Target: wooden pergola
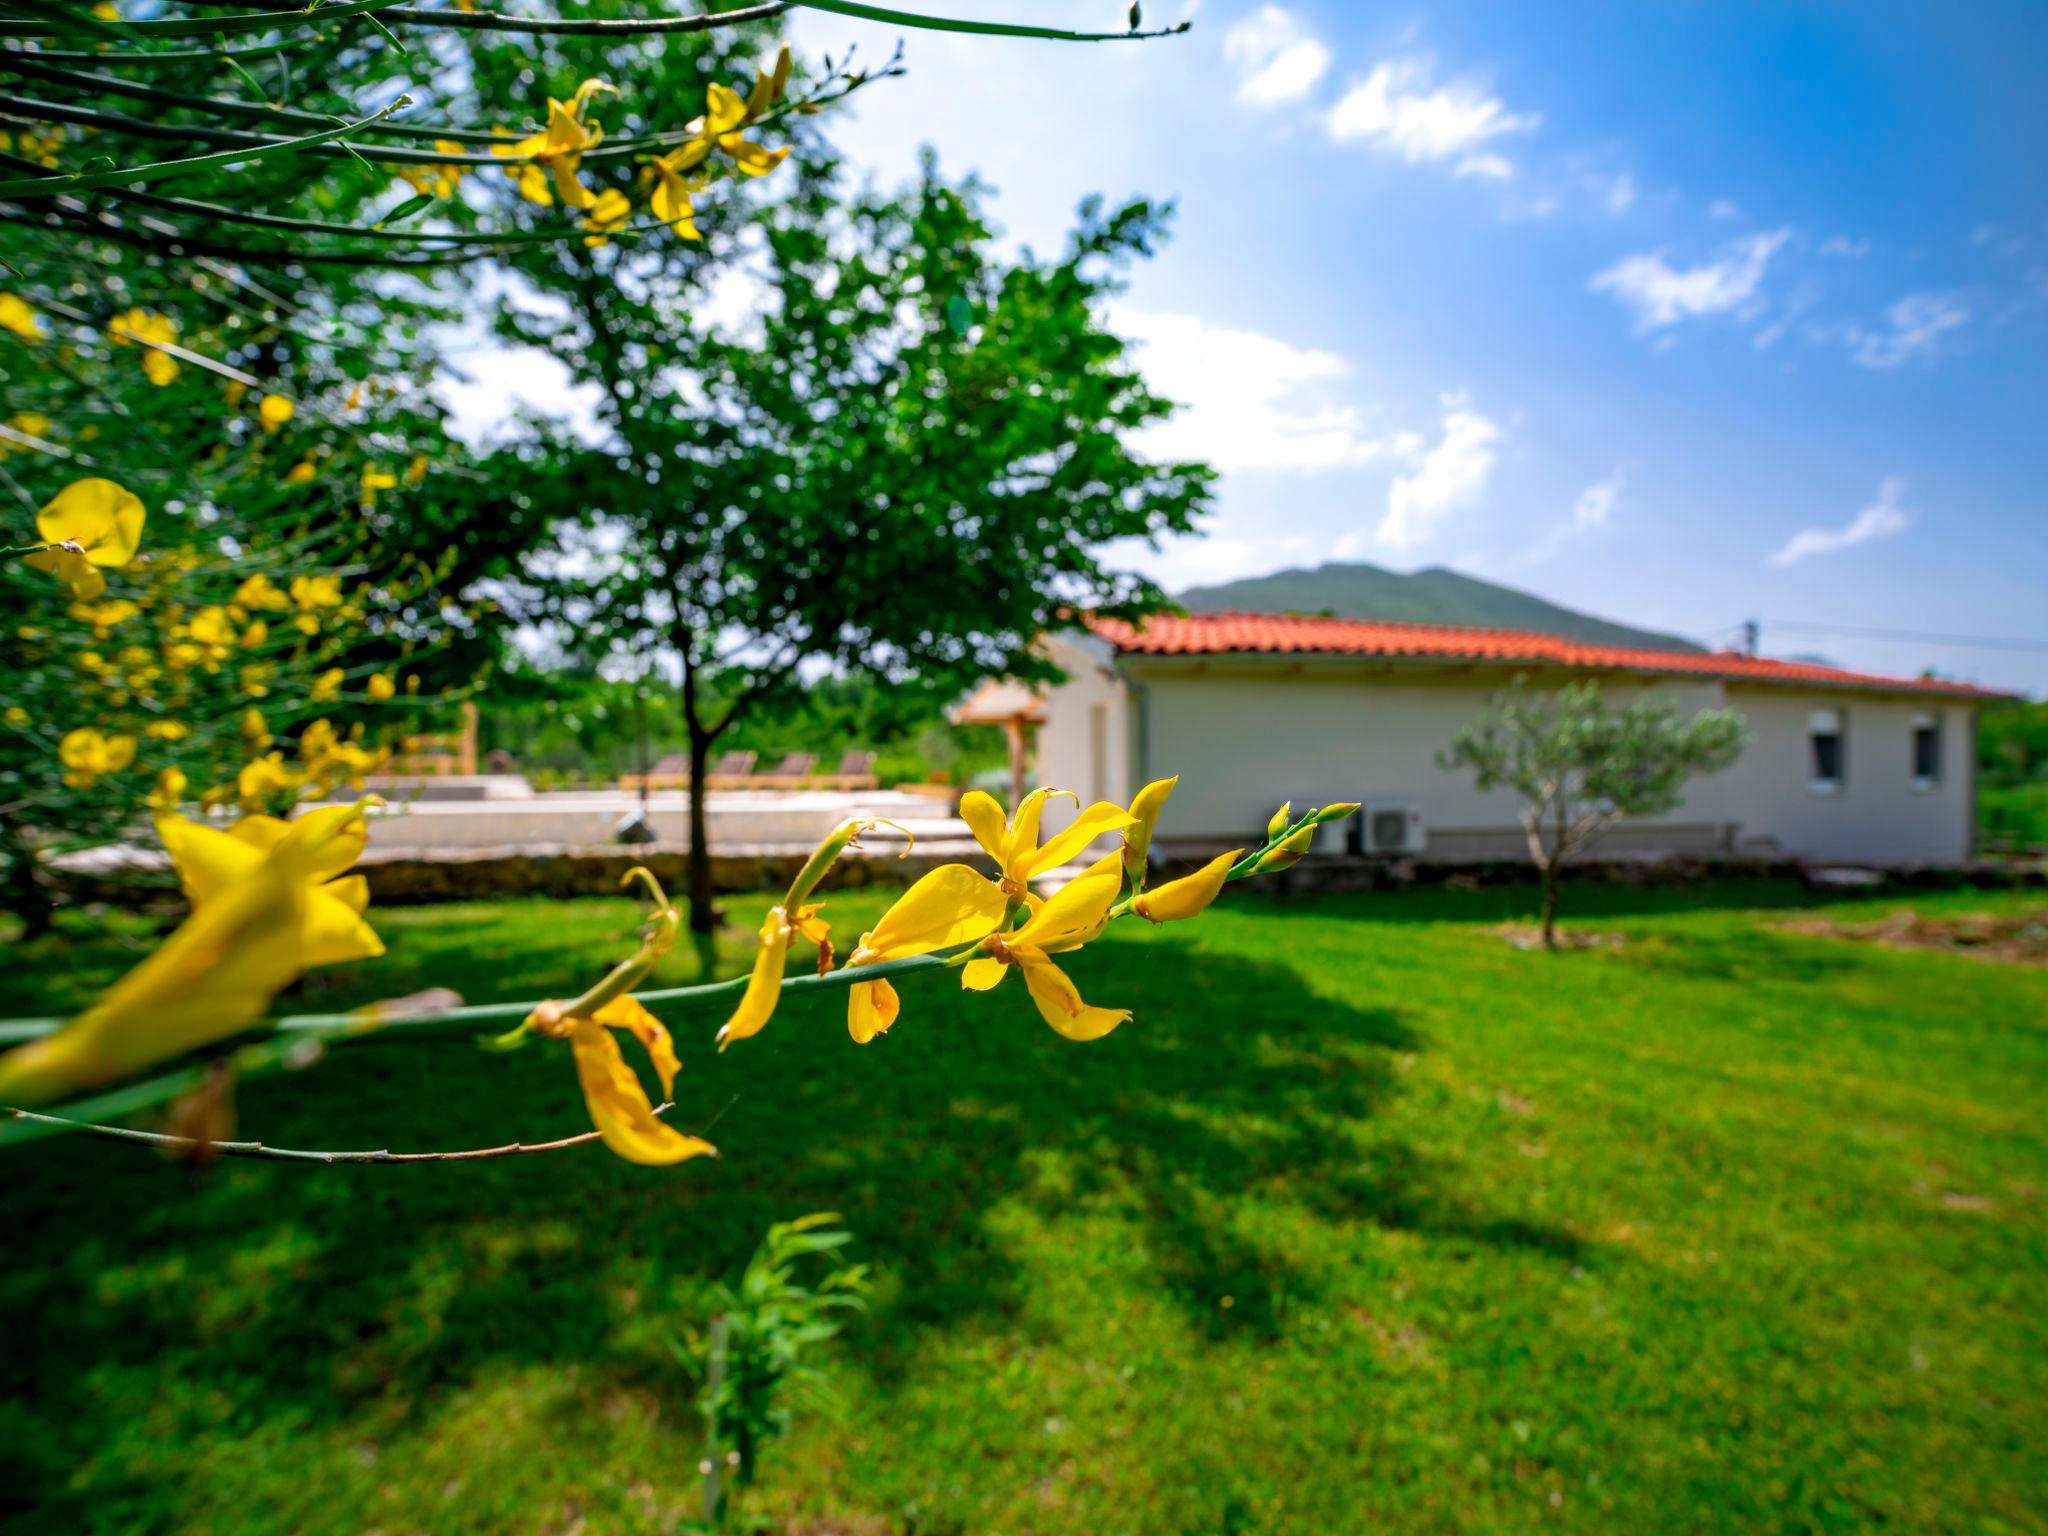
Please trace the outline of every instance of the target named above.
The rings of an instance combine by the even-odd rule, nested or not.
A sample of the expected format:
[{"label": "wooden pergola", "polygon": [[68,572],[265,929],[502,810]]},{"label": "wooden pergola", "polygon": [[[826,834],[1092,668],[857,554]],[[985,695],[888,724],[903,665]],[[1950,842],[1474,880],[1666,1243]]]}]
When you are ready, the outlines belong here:
[{"label": "wooden pergola", "polygon": [[1003,726],[1008,744],[1010,779],[1010,807],[1013,811],[1025,796],[1029,766],[1029,730],[1044,723],[1046,716],[1045,700],[1029,685],[1007,678],[983,680],[962,702],[949,711],[949,718],[955,726],[990,724]]}]

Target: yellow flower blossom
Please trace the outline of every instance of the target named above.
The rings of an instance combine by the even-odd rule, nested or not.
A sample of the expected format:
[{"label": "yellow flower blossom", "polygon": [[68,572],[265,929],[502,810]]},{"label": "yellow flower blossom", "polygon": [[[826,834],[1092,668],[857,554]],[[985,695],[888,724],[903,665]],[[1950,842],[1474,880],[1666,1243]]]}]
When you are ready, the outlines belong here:
[{"label": "yellow flower blossom", "polygon": [[701,240],[702,235],[695,221],[694,195],[706,189],[709,184],[708,178],[685,176],[685,157],[691,146],[686,144],[667,155],[656,157],[650,162],[656,181],[650,201],[651,211],[679,237],[688,240]]},{"label": "yellow flower blossom", "polygon": [[235,790],[238,801],[245,810],[255,811],[267,807],[283,795],[296,792],[306,780],[304,774],[286,764],[280,752],[272,751],[245,764],[237,774]]},{"label": "yellow flower blossom", "polygon": [[617,95],[616,88],[601,80],[585,79],[570,102],[549,99],[546,129],[509,144],[493,146],[492,154],[532,162],[523,166],[507,167],[508,173],[528,199],[544,203],[552,199],[534,196],[526,172],[542,167],[551,175],[554,188],[566,205],[579,210],[591,208],[597,197],[584,186],[577,174],[583,154],[602,142],[602,127],[584,120],[590,97],[601,92]]},{"label": "yellow flower blossom", "polygon": [[179,721],[166,719],[151,722],[144,727],[144,735],[154,740],[174,743],[187,737],[190,733],[190,727]]},{"label": "yellow flower blossom", "polygon": [[135,602],[125,599],[110,599],[102,602],[73,604],[70,611],[72,617],[91,626],[96,639],[105,639],[114,627],[140,614],[141,608]]},{"label": "yellow flower blossom", "polygon": [[197,611],[185,627],[188,636],[201,645],[224,648],[233,645],[238,637],[225,608],[219,605],[208,605]]},{"label": "yellow flower blossom", "polygon": [[383,945],[362,917],[369,890],[360,876],[338,878],[360,856],[366,838],[361,807],[343,806],[316,811],[292,823],[252,816],[225,832],[163,813],[156,825],[192,904],[192,913],[160,947],[63,1028],[0,1057],[0,1103],[24,1105],[45,1102],[114,1081],[156,1063],[240,1033],[262,1018],[275,995],[310,967],[382,954]]},{"label": "yellow flower blossom", "polygon": [[287,485],[298,485],[308,483],[315,478],[316,471],[314,462],[310,458],[299,461],[285,473],[284,480]]},{"label": "yellow flower blossom", "polygon": [[572,1024],[569,1040],[587,1107],[605,1145],[622,1158],[642,1165],[670,1165],[705,1155],[716,1156],[716,1149],[707,1141],[675,1130],[656,1117],[638,1078],[626,1060],[612,1031],[631,1033],[646,1050],[660,1080],[664,1099],[671,1098],[680,1064],[665,1027],[636,1000],[627,995],[614,1000]]},{"label": "yellow flower blossom", "polygon": [[591,203],[581,226],[588,232],[583,243],[590,248],[602,248],[610,243],[609,236],[627,223],[631,215],[631,203],[625,194],[614,188],[608,188]]},{"label": "yellow flower blossom", "polygon": [[252,706],[244,710],[240,723],[240,730],[245,742],[252,751],[259,751],[273,740],[267,722],[261,711]]},{"label": "yellow flower blossom", "polygon": [[37,526],[42,538],[52,547],[25,557],[31,567],[51,573],[77,599],[89,602],[99,597],[107,586],[101,569],[126,567],[137,550],[146,513],[140,500],[115,482],[100,478],[87,478],[70,483],[38,513]]},{"label": "yellow flower blossom", "polygon": [[[20,437],[42,442],[47,440],[52,427],[51,419],[37,411],[24,410],[13,413],[8,419],[6,425],[9,430]],[[7,458],[19,445],[8,439],[0,438],[0,460]]]},{"label": "yellow flower blossom", "polygon": [[331,575],[295,576],[290,585],[290,600],[298,609],[293,623],[303,634],[312,635],[318,633],[320,626],[319,612],[324,609],[340,607],[344,600],[339,577]]},{"label": "yellow flower blossom", "polygon": [[1176,777],[1148,783],[1133,799],[1130,809],[1132,823],[1124,829],[1122,849],[1125,871],[1134,889],[1142,888],[1146,878],[1149,849],[1160,813],[1178,782]]},{"label": "yellow flower blossom", "polygon": [[[419,193],[428,193],[443,198],[453,196],[469,167],[459,162],[430,164],[407,164],[396,167],[397,174]],[[433,149],[445,155],[459,156],[468,152],[461,142],[438,138],[433,143]]]},{"label": "yellow flower blossom", "polygon": [[745,138],[740,131],[780,100],[790,72],[790,54],[785,47],[779,54],[773,71],[757,71],[757,83],[747,99],[720,83],[708,86],[706,114],[689,125],[693,137],[664,159],[677,174],[703,162],[715,149],[727,155],[743,174],[761,177],[774,169],[790,153],[787,146],[771,150]]},{"label": "yellow flower blossom", "polygon": [[403,477],[404,484],[410,488],[422,483],[426,477],[430,467],[430,460],[426,454],[415,454],[409,463]]},{"label": "yellow flower blossom", "polygon": [[243,649],[255,649],[264,644],[268,638],[269,630],[269,623],[262,619],[253,619],[243,629],[239,643]]},{"label": "yellow flower blossom", "polygon": [[1237,849],[1219,856],[1194,873],[1140,894],[1132,904],[1132,911],[1154,923],[1187,919],[1198,915],[1214,901],[1243,850]]},{"label": "yellow flower blossom", "polygon": [[769,1021],[779,999],[790,944],[798,935],[820,946],[821,953],[829,956],[829,925],[817,917],[819,904],[803,904],[791,915],[784,905],[773,906],[768,911],[759,934],[759,947],[747,987],[733,1015],[720,1028],[715,1039],[721,1050],[734,1041],[754,1036]]},{"label": "yellow flower blossom", "polygon": [[[968,866],[944,865],[921,878],[890,908],[874,929],[864,935],[848,962],[848,969],[929,953],[966,944],[987,936],[1000,922],[1009,904],[1001,888]],[[897,993],[887,978],[855,983],[849,991],[847,1022],[851,1037],[863,1045],[892,1026],[901,1010]]]},{"label": "yellow flower blossom", "polygon": [[0,327],[27,342],[34,343],[42,341],[46,335],[39,313],[17,295],[12,293],[0,293]]},{"label": "yellow flower blossom", "polygon": [[158,772],[153,789],[146,798],[146,803],[155,810],[174,810],[182,802],[189,782],[186,774],[176,766],[167,766]]},{"label": "yellow flower blossom", "polygon": [[1086,1005],[1073,982],[1049,957],[1079,948],[1102,933],[1123,880],[1121,851],[1103,857],[1050,898],[1017,929],[985,940],[986,953],[963,968],[963,987],[981,992],[997,986],[1012,965],[1022,969],[1026,985],[1043,1018],[1056,1032],[1075,1041],[1100,1039],[1131,1016],[1129,1011]]},{"label": "yellow flower blossom", "polygon": [[267,574],[257,573],[244,579],[237,588],[233,601],[239,606],[251,610],[281,610],[291,606],[291,598],[273,583]]},{"label": "yellow flower blossom", "polygon": [[274,434],[282,429],[292,418],[295,412],[294,402],[282,395],[271,393],[265,395],[259,403],[258,414],[262,429],[268,434]]},{"label": "yellow flower blossom", "polygon": [[366,681],[366,695],[372,702],[384,702],[389,700],[395,695],[396,686],[389,674],[377,673],[370,676]]},{"label": "yellow flower blossom", "polygon": [[123,771],[133,763],[136,753],[136,743],[133,737],[121,734],[107,735],[95,728],[83,727],[68,732],[59,742],[58,757],[66,770],[63,777],[67,786],[77,789],[89,788],[99,777]]},{"label": "yellow flower blossom", "polygon": [[24,729],[31,723],[32,717],[24,707],[17,705],[10,705],[0,712],[0,720],[11,728]]},{"label": "yellow flower blossom", "polygon": [[1131,825],[1134,819],[1129,811],[1108,802],[1098,802],[1083,809],[1069,826],[1044,844],[1039,843],[1039,826],[1044,803],[1053,796],[1071,792],[1040,788],[1025,796],[1013,821],[1006,820],[999,803],[978,789],[963,796],[959,813],[984,851],[999,864],[1002,889],[1014,901],[1025,900],[1033,877],[1066,864],[1099,837]]},{"label": "yellow flower blossom", "polygon": [[311,685],[310,698],[315,703],[329,702],[338,697],[345,680],[345,671],[339,667],[329,669],[319,675]]},{"label": "yellow flower blossom", "polygon": [[399,482],[394,475],[378,466],[371,465],[364,468],[360,480],[360,504],[366,508],[375,507],[378,492],[396,487]]},{"label": "yellow flower blossom", "polygon": [[178,332],[175,322],[160,313],[140,308],[134,308],[114,316],[108,323],[109,336],[118,345],[136,344],[144,347],[143,365],[146,376],[157,386],[168,385],[176,379],[180,370],[176,359],[160,348],[176,343]]}]

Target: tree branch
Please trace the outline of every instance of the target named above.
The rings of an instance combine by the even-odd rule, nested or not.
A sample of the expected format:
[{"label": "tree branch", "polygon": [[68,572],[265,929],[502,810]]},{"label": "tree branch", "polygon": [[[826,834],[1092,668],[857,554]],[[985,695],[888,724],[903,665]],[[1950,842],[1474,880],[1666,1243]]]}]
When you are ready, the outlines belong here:
[{"label": "tree branch", "polygon": [[[464,1150],[396,1153],[386,1150],[344,1151],[301,1150],[276,1147],[253,1141],[230,1142],[210,1141],[75,1120],[18,1109],[4,1110],[8,1117],[105,1140],[143,1146],[167,1153],[214,1155],[273,1161],[385,1165],[481,1161],[554,1152],[600,1140],[601,1133],[594,1130],[547,1142],[532,1144],[517,1142],[493,1147]],[[653,1114],[660,1115],[674,1107],[670,1102],[654,1107]]]}]

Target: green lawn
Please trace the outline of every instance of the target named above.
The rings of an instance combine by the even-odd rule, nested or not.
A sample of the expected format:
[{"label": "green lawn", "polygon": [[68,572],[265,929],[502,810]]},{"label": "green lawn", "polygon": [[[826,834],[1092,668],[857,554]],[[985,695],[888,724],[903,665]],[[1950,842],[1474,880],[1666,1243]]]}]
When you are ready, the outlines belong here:
[{"label": "green lawn", "polygon": [[[1773,931],[1791,886],[1575,892],[1580,915],[1629,935],[1627,947],[1553,955],[1512,950],[1486,927],[1530,906],[1526,892],[1424,893],[1279,905],[1236,895],[1198,924],[1112,935],[1071,966],[1090,1001],[1136,1006],[1136,1022],[1088,1047],[1054,1037],[1014,985],[980,999],[918,977],[892,1036],[857,1049],[831,1006],[786,1010],[760,1038],[713,1057],[703,1019],[686,1032],[682,1124],[715,1124],[724,1162],[641,1170],[590,1146],[550,1157],[433,1169],[228,1164],[203,1177],[132,1148],[70,1140],[10,1153],[1,1185],[0,1517],[10,1532],[433,1533],[670,1531],[692,1509],[701,1430],[669,1345],[700,1279],[734,1269],[772,1219],[837,1209],[883,1277],[876,1310],[833,1348],[837,1403],[776,1449],[752,1506],[780,1530],[825,1533],[1519,1532],[2048,1531],[2048,1130],[2048,973]],[[312,1073],[245,1089],[241,1131],[284,1146],[450,1147],[564,1135],[587,1123],[559,1049],[496,1057],[456,1043],[351,1048]],[[632,942],[627,902],[514,902],[382,912],[386,961],[315,979],[306,1007],[451,984],[473,1001],[574,990]],[[68,1006],[132,956],[133,930],[14,947],[5,1012]],[[2010,911],[2018,897],[1916,896],[1921,911]],[[881,899],[846,895],[830,913],[855,936]],[[661,980],[693,979],[680,952]]]}]

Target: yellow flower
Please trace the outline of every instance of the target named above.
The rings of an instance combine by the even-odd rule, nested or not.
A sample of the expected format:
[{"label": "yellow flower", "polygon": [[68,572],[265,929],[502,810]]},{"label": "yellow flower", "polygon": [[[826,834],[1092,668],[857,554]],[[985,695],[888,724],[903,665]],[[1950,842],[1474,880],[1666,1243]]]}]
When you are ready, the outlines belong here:
[{"label": "yellow flower", "polygon": [[65,766],[64,782],[73,789],[89,788],[99,776],[120,772],[132,764],[136,754],[136,743],[133,737],[119,734],[105,735],[96,728],[84,727],[69,731],[60,741],[58,751],[60,762]]},{"label": "yellow flower", "polygon": [[707,177],[685,177],[685,157],[691,146],[687,144],[667,155],[654,158],[650,164],[656,179],[650,202],[651,211],[679,237],[688,240],[701,240],[701,233],[696,224],[693,195],[706,189],[709,184]]},{"label": "yellow flower", "polygon": [[984,954],[963,968],[963,987],[981,992],[997,986],[1012,965],[1022,968],[1026,985],[1043,1018],[1057,1032],[1072,1040],[1085,1041],[1101,1038],[1131,1016],[1129,1011],[1085,1005],[1072,981],[1049,957],[1077,949],[1100,934],[1124,879],[1120,851],[1105,856],[1047,900],[1018,930],[987,939]]},{"label": "yellow flower", "polygon": [[97,639],[106,639],[112,628],[138,615],[141,611],[139,605],[127,599],[111,599],[103,602],[74,604],[70,610],[71,616],[91,626]]},{"label": "yellow flower", "polygon": [[258,810],[270,804],[282,794],[295,791],[305,782],[302,774],[286,765],[281,753],[272,751],[245,764],[237,775],[235,790],[238,800],[245,810]]},{"label": "yellow flower", "polygon": [[[16,412],[7,419],[7,429],[21,437],[41,442],[47,440],[52,424],[48,417],[39,412],[25,410]],[[0,459],[6,459],[18,446],[10,440],[0,439]],[[0,301],[4,301],[4,296],[0,296]]]},{"label": "yellow flower", "polygon": [[1138,915],[1156,923],[1192,918],[1204,910],[1216,899],[1231,869],[1244,851],[1240,849],[1221,855],[1195,872],[1139,895],[1131,906]]},{"label": "yellow flower", "polygon": [[27,342],[33,343],[42,341],[45,336],[40,314],[17,295],[10,293],[0,293],[0,327]]},{"label": "yellow flower", "polygon": [[241,402],[247,393],[249,386],[239,380],[234,380],[229,382],[225,389],[224,393],[227,403],[231,409],[239,408]]},{"label": "yellow flower", "polygon": [[264,431],[269,434],[276,433],[293,418],[295,410],[294,402],[284,396],[272,393],[264,396],[258,407],[259,420]]},{"label": "yellow flower", "polygon": [[208,605],[195,613],[186,628],[186,632],[193,641],[209,647],[226,647],[235,644],[236,633],[225,609],[218,605]]},{"label": "yellow flower", "polygon": [[570,102],[549,99],[546,129],[507,145],[493,145],[494,155],[530,161],[529,165],[506,168],[524,196],[543,204],[550,199],[534,196],[526,172],[543,167],[551,174],[555,190],[567,206],[581,210],[590,208],[597,199],[576,176],[583,154],[601,143],[602,128],[583,119],[590,98],[601,91],[617,95],[616,89],[604,81],[585,79]]},{"label": "yellow flower", "polygon": [[366,695],[372,702],[382,702],[390,700],[396,692],[394,681],[388,674],[379,673],[370,675],[366,682]]},{"label": "yellow flower", "polygon": [[313,812],[291,824],[253,816],[224,832],[163,813],[156,824],[192,904],[192,913],[160,947],[63,1028],[0,1057],[0,1104],[37,1104],[118,1079],[156,1063],[240,1033],[263,1017],[274,996],[309,967],[382,954],[383,945],[361,916],[369,895],[362,877],[338,878],[362,852],[365,836],[361,807],[341,806]]},{"label": "yellow flower", "polygon": [[241,734],[251,750],[260,750],[272,740],[265,718],[258,708],[251,706],[245,710],[240,723]]},{"label": "yellow flower", "polygon": [[182,722],[171,720],[159,720],[152,722],[144,727],[144,734],[151,739],[167,742],[176,742],[190,735],[190,728]]},{"label": "yellow flower", "polygon": [[409,463],[403,478],[408,487],[417,486],[426,478],[430,465],[429,457],[424,454],[415,454]]},{"label": "yellow flower", "polygon": [[177,325],[168,316],[140,308],[134,308],[112,317],[108,325],[109,336],[118,345],[137,344],[145,348],[143,363],[145,373],[152,383],[162,387],[174,381],[180,372],[176,359],[160,348],[177,343]]},{"label": "yellow flower", "polygon": [[[396,168],[397,174],[418,192],[446,198],[454,194],[468,169],[465,164],[455,163],[403,165]],[[432,147],[441,154],[460,156],[468,152],[461,142],[437,138]]]},{"label": "yellow flower", "polygon": [[1134,889],[1142,888],[1146,877],[1149,848],[1159,815],[1178,782],[1176,777],[1148,783],[1134,798],[1130,808],[1132,823],[1125,828],[1122,845],[1124,867]]},{"label": "yellow flower", "polygon": [[609,244],[609,236],[627,223],[631,214],[631,204],[626,195],[614,188],[608,188],[592,201],[581,227],[590,232],[584,236],[584,244],[591,248],[600,248]]},{"label": "yellow flower", "polygon": [[26,709],[18,705],[9,705],[4,711],[0,711],[0,720],[12,728],[19,729],[26,728],[31,722],[32,717]]},{"label": "yellow flower", "polygon": [[91,14],[97,19],[111,23],[120,21],[120,11],[112,0],[98,0],[91,8]]},{"label": "yellow flower", "polygon": [[[1009,904],[1001,888],[966,865],[944,865],[918,880],[862,939],[848,962],[848,969],[955,947],[987,936],[1000,922]],[[897,993],[886,979],[854,983],[848,995],[848,1029],[855,1042],[864,1044],[891,1027],[901,1010]]]},{"label": "yellow flower", "polygon": [[778,100],[789,75],[789,57],[786,48],[779,54],[774,73],[759,71],[756,85],[748,99],[727,87],[713,82],[708,88],[706,114],[689,125],[693,137],[665,158],[676,172],[687,170],[705,160],[714,148],[726,154],[743,174],[759,177],[773,170],[789,153],[788,146],[771,150],[745,138],[740,130]]},{"label": "yellow flower", "polygon": [[264,574],[258,573],[243,580],[235,591],[234,602],[241,607],[254,610],[277,610],[291,607],[291,599]]},{"label": "yellow flower", "polygon": [[1123,808],[1100,801],[1081,811],[1070,826],[1042,846],[1039,842],[1039,825],[1044,804],[1052,796],[1071,792],[1042,788],[1032,791],[1019,806],[1014,822],[1006,821],[1000,805],[988,794],[972,790],[962,798],[959,813],[984,851],[1000,865],[1002,890],[1015,902],[1026,899],[1031,878],[1065,864],[1102,835],[1130,826],[1135,818]]},{"label": "yellow flower", "polygon": [[799,905],[792,918],[783,904],[769,908],[759,934],[759,947],[747,987],[734,1013],[720,1028],[715,1039],[721,1050],[734,1041],[758,1034],[772,1015],[779,999],[790,943],[799,935],[820,946],[822,952],[829,955],[829,925],[817,917],[819,904]]},{"label": "yellow flower", "polygon": [[245,649],[254,649],[264,644],[269,635],[269,626],[267,621],[260,619],[254,619],[245,626],[240,638],[240,645]]},{"label": "yellow flower", "polygon": [[617,1029],[634,1035],[645,1048],[661,1082],[664,1099],[672,1097],[674,1080],[680,1065],[665,1027],[638,1001],[628,996],[613,1000],[586,1017],[573,1021],[569,1039],[586,1105],[605,1145],[622,1158],[644,1165],[670,1165],[703,1155],[716,1155],[716,1149],[705,1140],[684,1134],[663,1123],[655,1114],[640,1081],[627,1062],[612,1032]]},{"label": "yellow flower", "polygon": [[300,461],[292,466],[283,477],[287,485],[298,485],[307,483],[314,479],[316,471],[313,461],[309,458]]},{"label": "yellow flower", "polygon": [[188,783],[187,775],[175,766],[168,766],[159,771],[154,787],[145,802],[156,810],[174,810],[182,802]]},{"label": "yellow flower", "polygon": [[100,569],[124,567],[135,555],[146,516],[142,501],[111,480],[90,477],[68,485],[39,512],[36,523],[41,536],[52,547],[26,557],[26,564],[50,573],[78,599],[89,602],[102,595],[106,584]]},{"label": "yellow flower", "polygon": [[360,503],[366,508],[375,506],[379,491],[394,488],[399,483],[396,477],[380,467],[374,465],[363,468],[360,483]]},{"label": "yellow flower", "polygon": [[[1265,874],[1284,870],[1299,862],[1311,849],[1317,830],[1317,824],[1310,821],[1258,859],[1249,873]],[[1285,816],[1286,806],[1278,816],[1282,828],[1286,825]],[[1272,836],[1276,828],[1268,831]]]},{"label": "yellow flower", "polygon": [[311,686],[310,697],[313,702],[328,702],[338,697],[345,679],[345,671],[339,667],[329,669],[316,678]]}]

